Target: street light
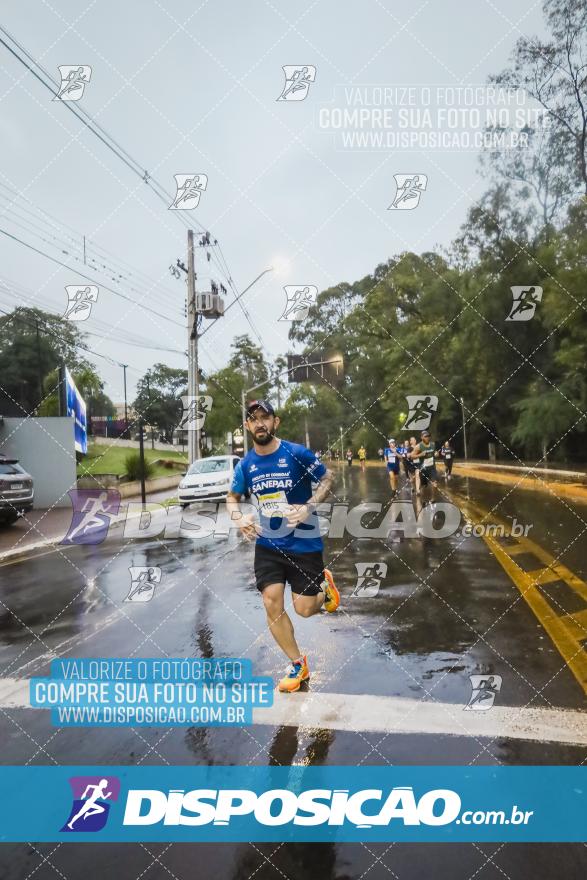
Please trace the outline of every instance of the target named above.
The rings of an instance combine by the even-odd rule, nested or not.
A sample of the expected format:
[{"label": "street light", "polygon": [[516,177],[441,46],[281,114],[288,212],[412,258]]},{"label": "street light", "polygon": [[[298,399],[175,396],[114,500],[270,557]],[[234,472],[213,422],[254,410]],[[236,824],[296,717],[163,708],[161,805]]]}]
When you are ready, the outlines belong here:
[{"label": "street light", "polygon": [[[194,397],[199,397],[198,345],[201,339],[215,322],[216,317],[200,334],[197,329],[197,313],[194,311],[189,313],[194,319],[193,325],[188,328],[189,339],[188,344],[188,395],[192,401]],[[200,431],[196,428],[195,432],[188,431],[188,455],[189,463],[200,458]],[[234,305],[241,300],[244,294],[252,288],[265,274],[274,271],[273,265],[262,271],[249,285],[228,304],[224,310],[223,315]],[[190,275],[193,275],[193,233],[188,229],[188,264],[190,271],[188,278],[189,292],[193,290],[194,280],[190,281]],[[191,362],[195,363],[195,367],[192,371]],[[192,387],[192,376],[194,381]]]},{"label": "street light", "polygon": [[[224,314],[241,299],[243,295],[247,292],[266,274],[270,272],[275,271],[273,265],[264,270],[230,303],[224,308]],[[213,325],[216,321],[213,321],[205,328],[203,332],[199,334],[200,340]]]},{"label": "street light", "polygon": [[468,458],[467,442],[466,429],[466,420],[465,415],[464,400],[461,395],[460,401],[462,412],[462,428],[463,432],[464,452],[464,456],[465,462]]}]

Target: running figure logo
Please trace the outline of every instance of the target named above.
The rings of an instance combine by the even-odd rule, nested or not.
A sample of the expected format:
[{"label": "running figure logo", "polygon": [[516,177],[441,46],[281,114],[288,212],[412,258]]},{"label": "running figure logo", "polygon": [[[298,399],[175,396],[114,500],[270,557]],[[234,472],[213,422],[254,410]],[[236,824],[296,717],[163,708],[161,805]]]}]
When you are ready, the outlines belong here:
[{"label": "running figure logo", "polygon": [[181,399],[183,411],[178,427],[180,429],[191,431],[201,430],[204,425],[206,416],[212,408],[213,398],[208,395],[191,396],[183,395]]},{"label": "running figure logo", "polygon": [[310,307],[316,304],[318,292],[317,287],[309,285],[286,285],[284,289],[287,299],[285,307],[279,321],[300,321],[305,319],[308,315]]},{"label": "running figure logo", "polygon": [[73,101],[78,101],[84,95],[85,87],[90,81],[92,72],[91,66],[83,65],[64,65],[58,67],[61,79],[61,83],[58,94],[52,100]]},{"label": "running figure logo", "polygon": [[505,321],[528,321],[533,318],[538,304],[542,299],[543,288],[539,286],[512,286],[511,288],[513,299],[512,307]]},{"label": "running figure logo", "polygon": [[99,288],[94,285],[70,285],[65,287],[68,299],[68,305],[62,318],[77,322],[86,320],[90,316],[93,304],[97,302]]},{"label": "running figure logo", "polygon": [[409,412],[402,430],[423,430],[429,427],[433,413],[436,412],[438,405],[438,397],[431,395],[408,395],[406,398]]},{"label": "running figure logo", "polygon": [[394,177],[396,184],[396,195],[388,210],[411,210],[416,208],[419,204],[422,192],[426,191],[428,178],[423,174],[396,174]]},{"label": "running figure logo", "polygon": [[73,802],[69,816],[61,830],[63,832],[96,832],[105,827],[108,818],[110,807],[109,801],[117,801],[120,793],[120,780],[116,777],[81,776],[69,778],[69,782],[73,793]]},{"label": "running figure logo", "polygon": [[304,66],[286,65],[282,67],[285,77],[285,84],[281,93],[276,101],[301,101],[306,98],[311,84],[315,82],[316,74],[316,67],[310,65]]},{"label": "running figure logo", "polygon": [[65,544],[100,544],[106,538],[112,517],[117,515],[120,507],[120,493],[115,490],[105,490],[97,489],[85,490],[72,490],[68,491],[73,507],[71,524],[67,533],[60,543]]},{"label": "running figure logo", "polygon": [[129,592],[124,601],[127,602],[147,602],[151,600],[154,594],[155,586],[161,582],[162,572],[160,567],[154,566],[139,566],[135,567],[131,566],[129,570],[131,581]]},{"label": "running figure logo", "polygon": [[202,192],[207,189],[208,178],[206,174],[176,174],[174,177],[176,184],[176,194],[172,203],[169,207],[170,210],[191,210],[198,206]]},{"label": "running figure logo", "polygon": [[502,683],[502,677],[498,675],[482,675],[476,674],[468,676],[471,682],[472,692],[468,704],[464,707],[465,710],[482,711],[488,710],[493,706],[496,694],[500,692]]},{"label": "running figure logo", "polygon": [[369,598],[374,597],[378,594],[381,584],[387,573],[387,564],[382,562],[354,563],[357,570],[357,583],[350,597],[365,598]]}]

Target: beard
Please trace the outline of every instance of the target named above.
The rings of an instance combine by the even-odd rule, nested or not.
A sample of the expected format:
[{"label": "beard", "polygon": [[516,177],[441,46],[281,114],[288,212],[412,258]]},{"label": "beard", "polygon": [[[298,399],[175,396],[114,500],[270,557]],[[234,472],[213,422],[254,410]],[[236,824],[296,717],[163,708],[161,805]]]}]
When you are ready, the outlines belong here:
[{"label": "beard", "polygon": [[257,433],[255,431],[254,438],[254,442],[259,445],[268,445],[272,440],[274,435],[268,431]]}]

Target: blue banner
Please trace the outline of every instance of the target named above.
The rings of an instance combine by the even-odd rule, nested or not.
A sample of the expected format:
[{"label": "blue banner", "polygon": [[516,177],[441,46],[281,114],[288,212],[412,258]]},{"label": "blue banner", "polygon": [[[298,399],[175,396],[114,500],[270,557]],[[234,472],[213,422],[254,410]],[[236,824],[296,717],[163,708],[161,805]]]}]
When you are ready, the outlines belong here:
[{"label": "blue banner", "polygon": [[583,842],[587,840],[587,766],[488,767],[338,766],[316,767],[189,766],[163,767],[95,766],[83,767],[8,766],[1,769],[3,796],[0,805],[0,842],[34,841],[89,842],[146,841],[210,842],[273,841],[548,842]]}]

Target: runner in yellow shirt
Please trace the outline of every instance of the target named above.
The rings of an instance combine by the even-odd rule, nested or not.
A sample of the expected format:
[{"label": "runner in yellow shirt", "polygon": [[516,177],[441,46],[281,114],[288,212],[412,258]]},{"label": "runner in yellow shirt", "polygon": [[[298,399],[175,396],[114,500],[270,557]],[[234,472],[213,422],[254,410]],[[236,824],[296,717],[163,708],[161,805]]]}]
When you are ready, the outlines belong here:
[{"label": "runner in yellow shirt", "polygon": [[361,470],[364,471],[366,466],[366,459],[367,455],[364,446],[361,446],[358,451],[358,457],[360,462]]}]

